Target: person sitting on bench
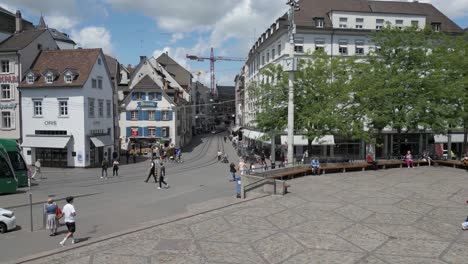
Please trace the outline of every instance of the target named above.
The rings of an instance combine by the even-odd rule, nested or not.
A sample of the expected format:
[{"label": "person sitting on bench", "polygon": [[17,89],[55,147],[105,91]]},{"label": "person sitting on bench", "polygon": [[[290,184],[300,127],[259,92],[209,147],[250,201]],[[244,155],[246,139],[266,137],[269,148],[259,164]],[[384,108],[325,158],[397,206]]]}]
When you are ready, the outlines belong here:
[{"label": "person sitting on bench", "polygon": [[312,174],[315,175],[320,175],[320,163],[318,159],[317,158],[313,158],[310,164],[312,170]]},{"label": "person sitting on bench", "polygon": [[375,162],[371,154],[368,154],[366,157],[367,164],[368,163],[371,167],[371,169],[376,170],[378,169],[377,162]]},{"label": "person sitting on bench", "polygon": [[411,151],[407,151],[407,154],[405,156],[405,162],[408,168],[414,168],[414,160],[413,162]]}]

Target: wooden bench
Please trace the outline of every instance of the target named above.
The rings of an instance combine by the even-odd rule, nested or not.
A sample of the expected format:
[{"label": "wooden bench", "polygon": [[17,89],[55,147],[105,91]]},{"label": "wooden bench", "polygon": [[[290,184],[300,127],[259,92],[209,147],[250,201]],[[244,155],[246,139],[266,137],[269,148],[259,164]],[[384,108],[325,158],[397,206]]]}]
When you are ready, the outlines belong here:
[{"label": "wooden bench", "polygon": [[293,168],[295,169],[286,170],[272,174],[273,175],[268,175],[267,178],[276,179],[280,179],[281,181],[284,177],[288,177],[288,179],[292,179],[294,177],[298,175],[305,176],[309,170],[311,169],[304,166],[305,167]]},{"label": "wooden bench", "polygon": [[[406,164],[404,160],[383,161],[381,160],[382,161],[377,161],[376,166],[379,167],[377,168],[382,167],[382,169],[386,169],[388,167],[393,167],[397,166],[401,168],[404,168],[402,167],[407,165]],[[426,165],[428,165],[428,161],[422,160],[413,160],[415,166]]]},{"label": "wooden bench", "polygon": [[327,170],[340,170],[344,173],[348,170],[361,169],[362,171],[366,171],[364,170],[369,167],[369,164],[367,163],[328,163],[320,167],[320,169],[322,172],[322,174],[325,174]]},{"label": "wooden bench", "polygon": [[450,160],[433,160],[433,163],[441,165],[450,166],[454,168],[459,168],[468,169],[468,165],[462,164],[464,163],[460,161]]}]

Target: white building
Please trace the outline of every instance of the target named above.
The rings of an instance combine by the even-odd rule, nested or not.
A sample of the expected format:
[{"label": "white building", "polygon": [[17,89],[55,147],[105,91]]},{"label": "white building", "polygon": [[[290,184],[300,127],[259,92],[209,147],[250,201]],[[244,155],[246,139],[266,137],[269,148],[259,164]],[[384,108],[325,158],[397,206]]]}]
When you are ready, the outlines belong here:
[{"label": "white building", "polygon": [[141,149],[149,150],[156,142],[165,143],[179,147],[183,147],[191,141],[186,141],[185,133],[191,133],[190,123],[187,121],[188,117],[184,114],[187,108],[190,97],[186,91],[177,83],[165,69],[158,64],[154,58],[148,59],[142,55],[139,64],[133,73],[129,83],[129,93],[122,101],[119,120],[122,149],[127,150],[136,149],[143,150]]},{"label": "white building", "polygon": [[[270,82],[260,72],[267,64],[281,64],[284,58],[288,57],[292,49],[296,58],[306,58],[316,50],[321,49],[331,56],[364,56],[377,47],[371,42],[370,35],[383,27],[388,23],[392,26],[399,28],[414,26],[421,28],[429,27],[436,31],[441,31],[452,34],[463,33],[463,30],[431,4],[415,2],[352,0],[308,0],[299,2],[300,10],[295,12],[296,31],[294,48],[290,46],[288,31],[289,24],[287,15],[280,17],[262,34],[250,49],[246,63],[240,76],[245,76],[245,82],[236,86],[243,88],[244,92],[243,114],[237,119],[242,121],[241,126],[255,127],[256,114],[258,110],[255,97],[251,96],[251,92],[248,88],[253,81],[262,82]],[[386,148],[382,150],[382,156],[392,152],[393,138],[389,135],[384,139]],[[412,149],[421,151],[423,141],[428,142],[427,136],[424,140],[417,134],[417,140],[411,139]],[[355,153],[359,153],[358,157],[363,157],[362,143],[356,142],[347,145]],[[334,155],[333,145],[327,150],[321,151],[321,155]],[[294,145],[301,145],[303,141],[296,141]],[[242,78],[238,78],[239,82],[243,82]],[[238,111],[241,104],[237,103]],[[283,139],[281,144],[285,144]]]},{"label": "white building", "polygon": [[[25,72],[29,69],[31,65],[42,50],[48,50],[59,49],[49,31],[45,30],[29,30],[23,31],[20,25],[16,33],[10,35],[7,39],[0,43],[0,113],[1,117],[0,132],[0,138],[8,138],[20,141],[21,135],[21,114],[19,105],[20,101],[20,94],[17,88],[20,81],[23,77]],[[19,16],[18,21],[22,18]]]},{"label": "white building", "polygon": [[27,164],[33,164],[37,159],[41,159],[43,166],[62,167],[86,167],[99,165],[103,159],[111,160],[113,150],[113,89],[109,72],[102,49],[75,49],[77,50],[43,51],[37,59],[22,81],[20,87],[22,95],[21,101],[22,107],[23,141],[22,145]]}]

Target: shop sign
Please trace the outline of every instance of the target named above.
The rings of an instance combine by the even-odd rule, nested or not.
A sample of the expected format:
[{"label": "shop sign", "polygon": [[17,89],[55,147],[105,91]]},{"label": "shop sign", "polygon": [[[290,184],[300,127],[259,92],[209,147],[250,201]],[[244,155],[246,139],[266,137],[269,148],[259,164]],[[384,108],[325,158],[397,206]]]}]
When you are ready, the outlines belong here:
[{"label": "shop sign", "polygon": [[16,109],[17,103],[0,103],[0,110],[8,110],[6,109],[14,110]]},{"label": "shop sign", "polygon": [[133,137],[137,137],[138,135],[138,130],[132,130],[131,133],[132,138]]},{"label": "shop sign", "polygon": [[141,101],[143,102],[138,102],[137,104],[139,108],[157,108],[157,102],[147,101]]},{"label": "shop sign", "polygon": [[0,83],[14,83],[18,82],[18,77],[14,75],[0,75]]}]

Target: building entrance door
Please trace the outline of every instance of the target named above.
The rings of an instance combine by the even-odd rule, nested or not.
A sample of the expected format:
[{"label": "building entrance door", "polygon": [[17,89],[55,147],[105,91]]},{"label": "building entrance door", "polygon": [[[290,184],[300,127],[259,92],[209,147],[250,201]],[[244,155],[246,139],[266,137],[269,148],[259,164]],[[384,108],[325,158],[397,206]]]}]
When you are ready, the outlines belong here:
[{"label": "building entrance door", "polygon": [[68,155],[67,149],[56,149],[40,148],[36,148],[36,159],[40,159],[41,161],[41,165],[45,167],[67,167],[67,153]]}]

